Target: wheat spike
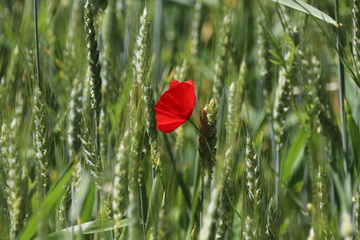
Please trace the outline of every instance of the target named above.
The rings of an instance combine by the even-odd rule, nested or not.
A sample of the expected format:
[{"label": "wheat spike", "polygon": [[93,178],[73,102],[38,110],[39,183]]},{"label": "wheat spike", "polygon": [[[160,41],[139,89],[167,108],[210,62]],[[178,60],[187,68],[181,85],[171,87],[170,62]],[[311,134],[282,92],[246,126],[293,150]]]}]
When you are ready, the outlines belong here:
[{"label": "wheat spike", "polygon": [[216,135],[217,109],[217,101],[213,98],[204,108],[200,117],[201,125],[200,129],[199,146],[199,152],[202,159],[201,164],[202,167],[201,172],[201,177],[202,183],[204,182],[205,172],[208,171],[208,182],[210,183],[212,179],[213,167],[215,166],[216,160],[215,156],[216,154],[216,147],[217,139]]},{"label": "wheat spike", "polygon": [[128,155],[130,145],[128,143],[129,139],[129,135],[127,131],[124,135],[119,147],[117,151],[114,173],[113,191],[112,200],[112,207],[114,214],[114,219],[115,223],[114,228],[115,237],[117,240],[120,236],[120,232],[121,220],[123,218],[128,201]]}]

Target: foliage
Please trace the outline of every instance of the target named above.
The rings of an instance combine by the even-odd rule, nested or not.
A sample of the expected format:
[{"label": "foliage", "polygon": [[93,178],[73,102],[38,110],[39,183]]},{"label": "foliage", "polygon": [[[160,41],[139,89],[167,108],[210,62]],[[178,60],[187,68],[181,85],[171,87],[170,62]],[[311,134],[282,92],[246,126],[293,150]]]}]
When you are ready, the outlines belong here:
[{"label": "foliage", "polygon": [[[231,0],[48,0],[1,0],[0,7],[0,239],[291,239],[351,239],[360,237],[360,135],[359,58],[360,9],[358,0],[330,1],[273,0],[269,1]],[[196,104],[190,119],[173,132],[164,134],[156,129],[154,105],[173,79],[182,82],[192,79],[195,86]],[[34,4],[37,4],[37,21],[34,15]]]}]

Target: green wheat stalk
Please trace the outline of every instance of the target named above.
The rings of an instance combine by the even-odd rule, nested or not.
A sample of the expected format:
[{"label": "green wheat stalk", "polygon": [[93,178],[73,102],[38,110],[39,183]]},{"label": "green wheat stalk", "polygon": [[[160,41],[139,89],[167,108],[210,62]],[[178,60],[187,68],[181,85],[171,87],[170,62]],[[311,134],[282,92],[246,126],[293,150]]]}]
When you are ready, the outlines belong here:
[{"label": "green wheat stalk", "polygon": [[227,49],[229,44],[230,22],[231,24],[230,14],[226,14],[223,19],[222,24],[219,35],[218,50],[218,54],[215,63],[214,69],[215,73],[213,83],[213,97],[219,101],[219,100],[225,79],[226,75],[226,69],[227,61],[226,63],[227,55]]},{"label": "green wheat stalk", "polygon": [[91,137],[90,136],[89,131],[86,127],[85,130],[83,134],[82,135],[81,141],[82,149],[82,153],[86,166],[89,171],[90,175],[94,178],[95,183],[98,189],[101,190],[102,188],[102,178],[101,171],[102,168],[100,164],[96,159],[96,154],[95,145]]},{"label": "green wheat stalk", "polygon": [[[271,97],[272,85],[272,81],[273,65],[270,60],[271,58],[270,47],[270,43],[268,35],[266,34],[267,24],[265,17],[265,12],[261,11],[257,19],[258,24],[257,29],[257,41],[258,49],[257,53],[258,59],[258,65],[260,78],[262,82],[263,88],[263,95],[265,103],[266,110],[269,116],[271,116],[272,102]],[[264,3],[265,7],[268,5]]]},{"label": "green wheat stalk", "polygon": [[213,232],[212,229],[214,219],[217,212],[219,200],[219,197],[222,190],[222,183],[218,183],[211,192],[211,199],[206,211],[204,215],[202,220],[203,224],[200,230],[199,237],[200,240],[207,240],[212,239],[215,237]]},{"label": "green wheat stalk", "polygon": [[121,219],[125,216],[125,212],[128,201],[128,154],[130,146],[131,145],[127,144],[129,140],[129,135],[127,131],[123,137],[118,149],[115,160],[114,177],[113,187],[112,202],[112,208],[114,215],[114,219],[115,223],[114,227],[115,239],[119,239],[121,233],[120,231],[121,223]]},{"label": "green wheat stalk", "polygon": [[244,222],[243,230],[242,235],[243,235],[243,239],[250,240],[254,239],[258,239],[256,233],[255,229],[254,231],[254,226],[253,219],[251,217],[247,216]]},{"label": "green wheat stalk", "polygon": [[201,165],[201,181],[203,185],[206,172],[208,173],[207,185],[210,185],[211,181],[212,181],[213,169],[216,163],[216,159],[215,157],[217,149],[216,148],[217,139],[216,135],[217,109],[217,101],[214,97],[204,108],[200,117],[201,127],[200,126],[199,149],[200,157],[202,158]]},{"label": "green wheat stalk", "polygon": [[233,167],[235,164],[234,157],[234,153],[236,137],[237,132],[240,126],[241,120],[241,104],[243,96],[244,87],[246,72],[246,64],[247,63],[243,62],[240,67],[239,75],[236,81],[232,82],[229,88],[228,105],[228,113],[226,125],[227,134],[226,143],[228,147],[225,154],[224,169],[224,184],[220,199],[220,209],[219,213],[218,224],[215,237],[217,239],[223,239],[227,231],[229,237],[231,233],[231,229],[233,221],[233,211],[231,203],[234,197],[234,186],[233,182],[234,174]]},{"label": "green wheat stalk", "polygon": [[6,189],[8,208],[10,219],[10,230],[9,237],[11,240],[16,238],[22,228],[26,216],[26,212],[24,209],[25,194],[27,190],[27,172],[26,165],[22,165],[21,158],[19,154],[19,147],[16,140],[20,130],[24,102],[22,99],[21,94],[17,94],[17,99],[18,103],[15,109],[15,113],[10,124],[10,128],[4,123],[2,127],[2,142],[7,143],[2,148],[2,155],[6,162]]},{"label": "green wheat stalk", "polygon": [[71,91],[69,105],[69,109],[70,109],[68,117],[68,140],[69,154],[69,158],[72,159],[80,152],[82,143],[81,138],[81,131],[83,114],[82,111],[82,88],[83,84],[79,78],[75,78],[73,82],[73,86]]},{"label": "green wheat stalk", "polygon": [[274,121],[275,141],[277,146],[277,150],[280,150],[282,146],[281,139],[283,135],[283,130],[285,123],[285,114],[288,112],[289,108],[288,104],[290,101],[292,91],[291,86],[289,73],[284,69],[286,68],[281,68],[279,74],[278,82],[278,86],[276,90],[276,94],[275,98],[273,116]]},{"label": "green wheat stalk", "polygon": [[147,133],[149,137],[150,151],[152,161],[152,165],[155,171],[156,175],[161,175],[160,155],[157,149],[157,134],[154,108],[155,104],[153,96],[153,91],[148,79],[147,79],[144,84],[144,101],[146,105],[146,109],[145,107],[146,113],[146,125]]},{"label": "green wheat stalk", "polygon": [[224,182],[223,188],[220,197],[220,207],[218,213],[219,217],[218,218],[218,224],[216,230],[215,239],[224,239],[227,231],[229,237],[231,237],[231,233],[234,213],[233,210],[232,202],[234,198],[234,186],[233,179],[235,175],[233,170],[233,166],[235,165],[233,149],[234,146],[230,146],[226,152],[225,157],[223,174]]},{"label": "green wheat stalk", "polygon": [[248,192],[247,197],[248,195],[248,198],[251,202],[253,207],[256,208],[260,206],[261,200],[260,179],[260,170],[259,166],[258,157],[256,153],[254,153],[253,144],[250,138],[248,137],[247,136],[246,143],[246,160],[245,158],[246,165],[245,163],[246,169],[246,184]]},{"label": "green wheat stalk", "polygon": [[160,240],[166,240],[170,238],[171,237],[170,232],[170,223],[169,218],[166,213],[164,204],[165,194],[164,194],[162,202],[161,211],[160,209],[159,215],[158,232],[158,236]]},{"label": "green wheat stalk", "polygon": [[187,59],[185,58],[182,63],[180,67],[178,66],[176,67],[175,72],[174,79],[180,82],[184,82],[186,80],[189,70],[189,64]]},{"label": "green wheat stalk", "polygon": [[176,129],[176,133],[175,150],[177,151],[181,151],[183,149],[184,145],[184,130],[183,126],[180,126],[180,127]]},{"label": "green wheat stalk", "polygon": [[100,118],[102,91],[101,93],[102,80],[100,74],[101,69],[99,59],[99,51],[97,42],[96,37],[96,32],[94,26],[94,21],[93,4],[91,4],[89,0],[87,0],[84,7],[85,34],[86,43],[87,51],[88,69],[90,89],[90,104],[94,118],[95,126],[94,128],[95,132],[95,152],[96,160],[101,163],[96,165],[102,167],[103,169],[103,165],[100,154],[100,132],[99,126]]},{"label": "green wheat stalk", "polygon": [[321,72],[320,63],[315,56],[311,58],[311,64],[312,68],[310,68],[312,72],[309,73],[311,79],[316,85],[316,89],[311,91],[311,93],[315,92],[312,97],[314,106],[318,111],[318,116],[319,122],[321,126],[323,134],[331,140],[335,144],[339,146],[342,144],[341,139],[341,133],[330,111],[329,106],[325,100],[324,93],[326,91],[321,84],[317,84],[320,80],[321,76]]},{"label": "green wheat stalk", "polygon": [[329,215],[329,193],[328,189],[329,187],[328,178],[324,170],[324,167],[320,166],[318,168],[316,179],[316,184],[317,190],[316,188],[318,206],[317,208],[318,212],[317,213],[319,217],[320,222],[319,220],[318,228],[316,232],[324,239],[334,239],[334,237],[329,220],[328,221]]},{"label": "green wheat stalk", "polygon": [[290,43],[293,43],[289,40],[291,47],[286,53],[284,59],[285,63],[284,66],[280,67],[278,81],[278,85],[276,89],[275,96],[273,112],[272,116],[275,146],[275,173],[276,171],[275,180],[275,197],[276,206],[278,206],[279,188],[280,160],[279,157],[280,151],[282,147],[282,141],[283,131],[285,124],[286,114],[290,108],[289,104],[291,99],[292,93],[292,85],[290,80],[293,75],[293,64],[295,52],[296,48]]},{"label": "green wheat stalk", "polygon": [[101,136],[100,137],[100,150],[102,159],[104,163],[108,163],[104,160],[109,160],[110,154],[108,150],[111,140],[109,137],[109,133],[111,125],[109,117],[110,105],[111,103],[116,101],[116,90],[119,89],[119,81],[115,81],[115,77],[117,58],[116,53],[119,51],[116,49],[117,31],[116,3],[116,0],[109,0],[105,11],[104,22],[102,28],[102,46],[101,67],[102,89],[102,98],[100,118],[99,127]]},{"label": "green wheat stalk", "polygon": [[64,57],[68,62],[67,67],[70,67],[70,71],[73,68],[77,66],[74,64],[77,57],[76,53],[79,53],[76,50],[77,45],[76,44],[76,37],[77,29],[82,22],[83,18],[81,14],[78,13],[82,10],[82,0],[74,0],[73,3],[71,11],[71,20],[69,21],[69,25],[68,29],[67,38],[66,45],[65,43]]},{"label": "green wheat stalk", "polygon": [[100,106],[102,95],[101,88],[102,80],[100,74],[99,51],[97,42],[96,37],[96,32],[94,26],[94,22],[93,5],[87,0],[84,7],[85,11],[84,16],[85,22],[86,44],[87,44],[88,70],[90,74],[89,78],[90,88],[90,94],[91,108],[92,108],[96,123],[98,126],[100,114]]},{"label": "green wheat stalk", "polygon": [[102,100],[104,105],[106,106],[110,100],[115,100],[114,95],[115,91],[118,86],[117,82],[114,77],[115,76],[114,71],[115,71],[114,62],[115,62],[117,49],[114,49],[114,46],[117,40],[118,36],[116,36],[117,30],[116,8],[117,0],[109,0],[107,7],[105,11],[104,21],[102,29],[103,50],[102,55],[101,61],[102,65],[101,66],[102,84],[103,98]]},{"label": "green wheat stalk", "polygon": [[268,205],[266,218],[266,222],[265,229],[266,227],[265,233],[265,237],[266,235],[267,239],[272,240],[278,239],[278,218],[276,210],[276,203],[274,199],[272,198],[271,198]]},{"label": "green wheat stalk", "polygon": [[231,143],[232,143],[236,136],[236,130],[240,127],[241,117],[241,104],[243,100],[244,87],[246,75],[246,63],[242,62],[237,80],[231,83],[230,88],[229,86],[228,106],[227,125],[226,127],[227,145]]},{"label": "green wheat stalk", "polygon": [[358,0],[353,0],[353,6],[352,11],[353,17],[352,15],[353,25],[353,34],[352,51],[355,61],[356,67],[358,72],[360,72],[360,1]]},{"label": "green wheat stalk", "polygon": [[[140,170],[139,172],[140,164],[140,158],[139,154],[140,142],[141,136],[138,123],[136,121],[135,123],[130,120],[132,126],[130,132],[130,143],[131,145],[130,150],[129,173],[128,172],[129,178],[129,203],[128,207],[129,229],[129,239],[141,239],[141,232],[140,223],[141,225],[138,202],[140,201],[139,196],[139,180]],[[133,118],[133,116],[130,117]]]},{"label": "green wheat stalk", "polygon": [[34,108],[33,112],[34,116],[34,122],[35,126],[34,139],[35,154],[37,169],[37,181],[38,195],[39,203],[43,199],[46,193],[48,169],[48,157],[47,140],[46,125],[45,110],[43,100],[43,95],[40,89],[36,86],[34,97]]},{"label": "green wheat stalk", "polygon": [[193,13],[193,17],[190,29],[190,51],[193,56],[197,56],[198,55],[199,41],[199,31],[201,16],[202,4],[200,0],[196,0],[194,7]]},{"label": "green wheat stalk", "polygon": [[83,164],[80,160],[81,156],[79,153],[81,153],[82,142],[81,141],[82,114],[82,83],[79,78],[74,78],[72,89],[70,94],[68,122],[68,137],[69,159],[75,162],[76,166],[76,169],[73,173],[71,191],[72,196],[71,198],[72,204],[71,203],[72,220],[73,224],[79,216],[74,215],[80,211],[76,211],[77,200],[75,196],[76,196],[79,191],[79,186],[81,179],[81,173],[83,168]]},{"label": "green wheat stalk", "polygon": [[[139,210],[143,213],[142,204],[140,204],[140,210],[138,203],[142,203],[142,200],[140,196],[141,194],[141,159],[140,152],[143,135],[141,123],[141,113],[139,110],[143,104],[141,96],[143,92],[149,66],[148,59],[148,30],[149,26],[147,9],[145,8],[140,19],[140,29],[136,41],[134,63],[134,75],[135,77],[130,94],[130,145],[131,143],[130,151],[129,174],[129,204],[128,208],[129,224],[129,237],[132,239],[139,239],[141,236],[141,230],[140,226],[141,222],[139,216]],[[144,224],[143,225],[143,235],[145,235]],[[152,114],[149,110],[147,114]]]}]

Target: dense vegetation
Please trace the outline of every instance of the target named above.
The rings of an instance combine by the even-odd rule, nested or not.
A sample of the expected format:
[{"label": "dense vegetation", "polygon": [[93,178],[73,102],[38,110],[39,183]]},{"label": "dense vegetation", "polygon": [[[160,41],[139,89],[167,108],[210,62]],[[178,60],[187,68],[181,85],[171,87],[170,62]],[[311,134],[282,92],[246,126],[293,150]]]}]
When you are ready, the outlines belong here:
[{"label": "dense vegetation", "polygon": [[[360,0],[331,1],[268,0],[106,0],[1,0],[0,8],[0,239],[180,239],[360,239],[360,135],[359,131],[360,43]],[[173,79],[183,82],[189,79],[195,82],[196,104],[191,118],[172,133],[163,133],[156,129],[154,105]]]}]

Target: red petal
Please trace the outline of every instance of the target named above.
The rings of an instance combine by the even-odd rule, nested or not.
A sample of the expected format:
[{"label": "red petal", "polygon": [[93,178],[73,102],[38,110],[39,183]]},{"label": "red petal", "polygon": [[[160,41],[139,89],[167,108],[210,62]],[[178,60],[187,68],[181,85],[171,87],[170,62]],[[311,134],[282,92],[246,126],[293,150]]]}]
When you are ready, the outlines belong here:
[{"label": "red petal", "polygon": [[171,80],[170,87],[171,88],[172,88],[179,84],[181,82],[179,82],[175,80],[173,80],[172,82]]},{"label": "red petal", "polygon": [[170,89],[163,93],[158,101],[155,106],[156,117],[156,125],[159,130],[163,132],[168,133],[173,131],[187,120],[191,115],[196,101],[196,97],[194,91],[194,82],[190,80],[185,82],[180,83],[177,81],[172,81],[170,84]]},{"label": "red petal", "polygon": [[194,82],[192,80],[188,80],[183,83],[186,83],[190,85],[195,89]]}]

